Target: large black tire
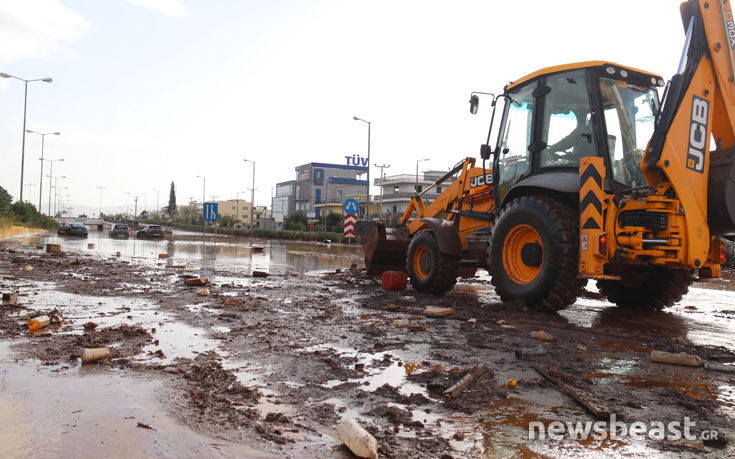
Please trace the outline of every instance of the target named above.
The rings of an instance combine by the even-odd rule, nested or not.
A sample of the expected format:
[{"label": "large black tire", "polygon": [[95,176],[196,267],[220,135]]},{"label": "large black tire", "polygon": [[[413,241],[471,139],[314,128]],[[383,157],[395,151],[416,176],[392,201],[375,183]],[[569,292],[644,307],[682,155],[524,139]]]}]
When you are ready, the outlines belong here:
[{"label": "large black tire", "polygon": [[727,267],[735,267],[735,242],[724,238],[721,239],[725,245],[725,262],[722,264]]},{"label": "large black tire", "polygon": [[503,301],[520,299],[535,310],[556,311],[573,304],[581,291],[581,284],[577,278],[578,262],[578,217],[575,211],[557,200],[542,196],[524,196],[512,201],[503,208],[496,221],[489,249],[489,262],[493,285]]},{"label": "large black tire", "polygon": [[440,295],[452,289],[456,283],[458,275],[458,259],[441,253],[436,240],[431,231],[425,230],[417,233],[412,239],[409,245],[406,264],[409,279],[414,289],[421,292],[426,292]]},{"label": "large black tire", "polygon": [[690,271],[685,269],[672,269],[661,267],[649,267],[630,267],[628,276],[624,274],[622,280],[598,280],[597,285],[602,294],[606,296],[608,300],[623,308],[643,310],[660,310],[676,303],[686,294],[694,279]]}]

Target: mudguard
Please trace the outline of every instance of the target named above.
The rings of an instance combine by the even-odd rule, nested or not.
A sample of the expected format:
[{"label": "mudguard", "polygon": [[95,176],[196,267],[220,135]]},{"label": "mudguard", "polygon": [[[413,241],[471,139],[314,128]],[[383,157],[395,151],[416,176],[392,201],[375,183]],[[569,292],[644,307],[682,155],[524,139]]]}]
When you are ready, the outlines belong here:
[{"label": "mudguard", "polygon": [[436,239],[440,253],[451,256],[457,257],[461,257],[462,251],[461,241],[453,223],[447,220],[439,218],[422,218],[418,220],[428,226],[433,233]]}]

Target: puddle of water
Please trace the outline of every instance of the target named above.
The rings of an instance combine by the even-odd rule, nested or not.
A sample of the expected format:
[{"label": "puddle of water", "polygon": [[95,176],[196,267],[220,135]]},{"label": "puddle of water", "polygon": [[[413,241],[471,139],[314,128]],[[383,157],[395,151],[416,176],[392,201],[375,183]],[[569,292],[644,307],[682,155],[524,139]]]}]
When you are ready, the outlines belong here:
[{"label": "puddle of water", "polygon": [[[241,443],[235,444],[219,438],[215,440],[198,434],[171,418],[156,397],[164,389],[163,382],[80,366],[74,367],[62,376],[54,376],[37,367],[37,362],[19,363],[12,360],[8,342],[0,342],[0,412],[4,419],[12,419],[13,423],[4,423],[0,433],[0,457],[7,457],[156,457],[274,457]],[[148,424],[156,430],[138,428],[137,422]]]}]

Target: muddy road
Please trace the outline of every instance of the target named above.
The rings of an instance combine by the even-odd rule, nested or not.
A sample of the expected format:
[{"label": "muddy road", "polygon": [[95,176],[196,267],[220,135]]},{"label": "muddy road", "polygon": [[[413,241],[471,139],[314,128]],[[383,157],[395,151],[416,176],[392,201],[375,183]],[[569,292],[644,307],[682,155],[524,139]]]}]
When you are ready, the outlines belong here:
[{"label": "muddy road", "polygon": [[[366,277],[358,266],[363,256],[357,247],[225,238],[203,244],[201,234],[175,234],[175,241],[113,241],[92,230],[89,240],[48,236],[0,242],[0,293],[19,293],[0,307],[0,457],[44,456],[352,457],[336,436],[337,423],[354,417],[378,440],[380,457],[593,457],[654,455],[694,457],[735,456],[735,374],[651,362],[650,350],[696,354],[710,363],[735,364],[735,277],[730,270],[720,282],[695,284],[680,304],[663,312],[624,311],[599,298],[593,283],[573,307],[558,314],[543,314],[498,299],[486,275],[465,280],[441,298],[412,291],[384,291],[377,279]],[[529,423],[599,421],[584,404],[603,407],[628,424],[692,420],[695,439],[621,438],[529,438]],[[480,363],[488,369],[449,402],[442,393]],[[79,358],[82,348],[110,346],[110,359],[82,366]],[[28,318],[41,314],[60,314],[62,322],[35,333],[27,330]],[[207,276],[208,297],[183,284],[185,277]],[[428,317],[425,306],[452,308],[456,313],[441,317]],[[49,254],[39,247],[48,242],[61,243],[63,254]],[[545,354],[517,358],[517,349],[541,348]],[[532,339],[530,333],[542,331],[557,338],[551,342]]]}]

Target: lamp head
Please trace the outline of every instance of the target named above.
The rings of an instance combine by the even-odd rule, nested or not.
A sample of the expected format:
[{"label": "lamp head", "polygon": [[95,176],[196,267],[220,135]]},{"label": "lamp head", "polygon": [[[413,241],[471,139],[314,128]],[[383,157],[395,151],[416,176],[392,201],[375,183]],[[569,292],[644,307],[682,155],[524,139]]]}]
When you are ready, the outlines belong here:
[{"label": "lamp head", "polygon": [[51,77],[49,77],[41,79],[41,81],[48,83],[52,83],[52,81],[53,81]]},{"label": "lamp head", "polygon": [[11,75],[8,74],[3,72],[0,72],[0,77],[5,78],[11,78]]}]

